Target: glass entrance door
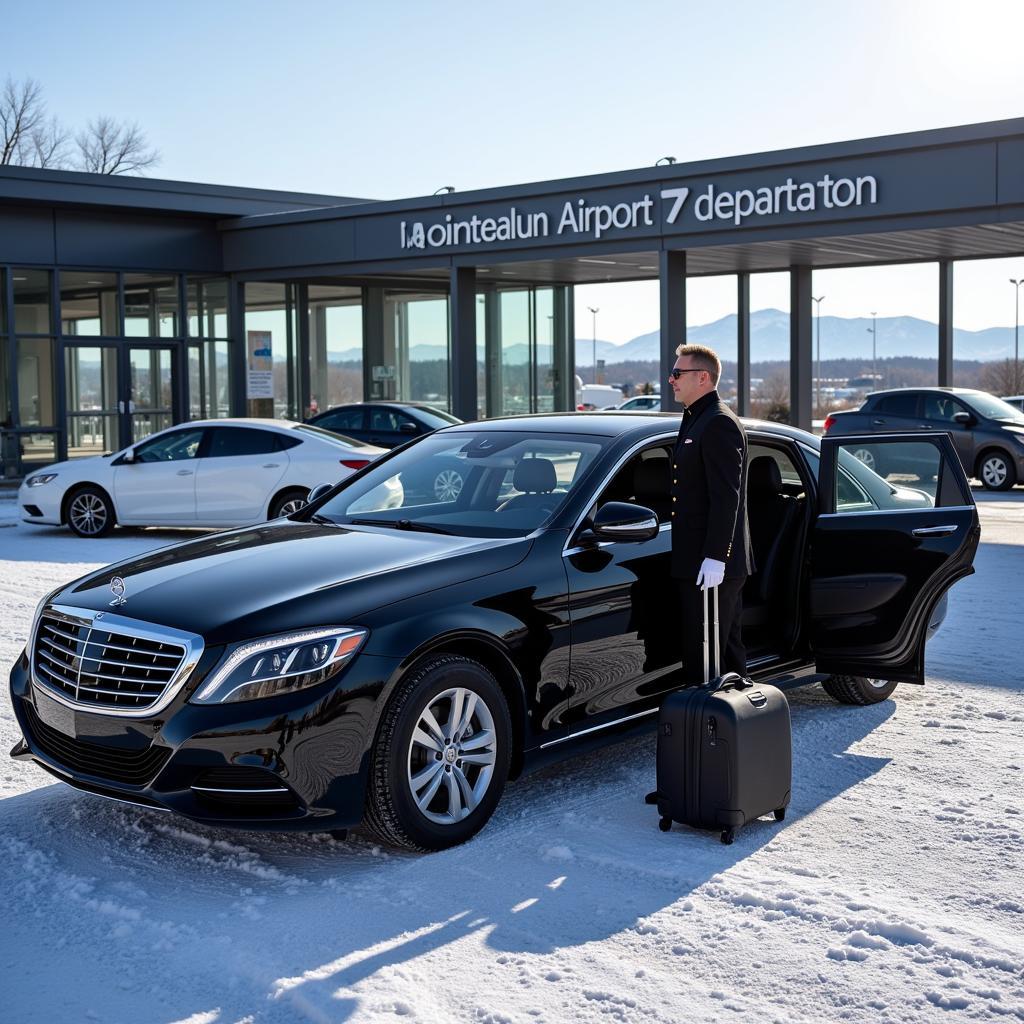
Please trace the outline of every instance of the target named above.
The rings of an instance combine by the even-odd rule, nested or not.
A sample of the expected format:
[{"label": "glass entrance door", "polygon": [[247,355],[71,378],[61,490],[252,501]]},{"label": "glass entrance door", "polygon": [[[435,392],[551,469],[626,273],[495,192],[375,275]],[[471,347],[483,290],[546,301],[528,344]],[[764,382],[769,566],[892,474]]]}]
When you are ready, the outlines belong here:
[{"label": "glass entrance door", "polygon": [[125,444],[132,444],[175,423],[175,351],[171,346],[149,345],[130,345],[126,347],[125,372],[126,394],[121,400],[120,407],[125,423],[126,433]]},{"label": "glass entrance door", "polygon": [[65,406],[66,410],[67,456],[73,458],[94,455],[116,450],[122,446],[119,390],[118,349],[116,345],[66,345],[64,352]]}]

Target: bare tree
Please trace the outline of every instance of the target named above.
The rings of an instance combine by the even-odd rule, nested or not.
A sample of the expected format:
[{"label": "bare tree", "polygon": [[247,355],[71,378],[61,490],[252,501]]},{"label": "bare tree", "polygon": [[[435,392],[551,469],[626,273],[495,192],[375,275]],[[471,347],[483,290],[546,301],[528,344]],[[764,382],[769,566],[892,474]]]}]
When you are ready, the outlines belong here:
[{"label": "bare tree", "polygon": [[1007,360],[986,364],[981,376],[981,387],[997,396],[1016,395],[1024,394],[1024,360],[1005,359]]},{"label": "bare tree", "polygon": [[70,142],[70,133],[55,117],[51,117],[34,128],[27,142],[21,148],[21,164],[28,166],[53,169],[66,168],[70,166],[70,159],[68,150]]},{"label": "bare tree", "polygon": [[41,86],[31,78],[16,82],[8,76],[0,93],[0,165],[21,164],[31,150],[32,135],[46,123],[46,109]]},{"label": "bare tree", "polygon": [[101,116],[90,121],[87,128],[76,135],[75,140],[78,151],[77,167],[84,171],[108,175],[138,173],[156,165],[161,157],[156,149],[150,148],[145,135],[137,123],[131,122],[120,123],[109,117]]}]

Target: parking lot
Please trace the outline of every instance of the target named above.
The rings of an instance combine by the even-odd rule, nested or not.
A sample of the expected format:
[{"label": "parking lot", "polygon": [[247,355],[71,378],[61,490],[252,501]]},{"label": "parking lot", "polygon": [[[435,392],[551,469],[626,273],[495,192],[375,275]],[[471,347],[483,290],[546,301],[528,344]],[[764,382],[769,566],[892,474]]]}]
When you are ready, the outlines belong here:
[{"label": "parking lot", "polygon": [[[1024,703],[1021,581],[1024,577],[1024,487],[1001,495],[975,490],[983,525],[975,575],[955,586],[945,624],[928,649],[928,685],[898,687],[892,699],[868,708],[839,707],[817,686],[793,692],[794,796],[786,822],[756,822],[726,848],[714,836],[678,828],[664,836],[642,795],[654,786],[654,738],[649,734],[551,768],[512,785],[487,829],[464,847],[425,857],[392,853],[364,840],[219,831],[77,793],[33,766],[4,759],[0,768],[0,888],[7,906],[0,941],[4,1018],[24,1022],[80,1021],[221,1024],[389,1020],[462,1021],[944,1020],[953,1011],[973,1020],[1024,1018],[1024,902],[1019,881],[1024,859]],[[9,665],[23,646],[33,608],[45,591],[94,567],[190,535],[189,531],[119,531],[104,540],[82,541],[61,530],[20,525],[12,500],[0,500],[0,581],[5,609],[0,656]],[[0,699],[0,745],[7,751],[19,737],[6,692]]]}]

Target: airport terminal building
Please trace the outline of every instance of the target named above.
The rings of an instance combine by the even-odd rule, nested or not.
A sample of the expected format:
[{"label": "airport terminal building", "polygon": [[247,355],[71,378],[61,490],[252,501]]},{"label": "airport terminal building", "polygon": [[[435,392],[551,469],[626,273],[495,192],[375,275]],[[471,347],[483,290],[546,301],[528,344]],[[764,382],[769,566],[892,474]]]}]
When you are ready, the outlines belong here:
[{"label": "airport terminal building", "polygon": [[171,424],[191,419],[246,415],[304,416],[347,401],[376,398],[431,401],[465,419],[573,408],[573,286],[583,283],[656,279],[660,282],[661,376],[664,380],[686,332],[686,279],[706,275],[735,275],[737,292],[737,403],[740,413],[750,410],[750,275],[783,271],[790,276],[790,409],[793,424],[810,427],[812,403],[812,273],[813,269],[934,261],[938,276],[938,383],[952,384],[954,261],[1024,255],[1024,118],[1008,121],[624,172],[388,202],[0,166],[0,429],[3,478],[12,479],[55,459],[116,449]]}]

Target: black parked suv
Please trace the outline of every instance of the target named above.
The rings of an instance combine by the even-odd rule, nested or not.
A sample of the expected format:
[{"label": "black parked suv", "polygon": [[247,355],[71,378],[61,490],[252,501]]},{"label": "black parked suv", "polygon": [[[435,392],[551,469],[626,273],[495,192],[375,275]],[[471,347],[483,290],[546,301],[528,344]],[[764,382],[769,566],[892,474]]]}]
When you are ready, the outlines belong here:
[{"label": "black parked suv", "polygon": [[[81,790],[243,829],[340,830],[361,823],[389,843],[436,850],[469,839],[491,816],[507,780],[552,758],[654,720],[662,697],[681,685],[677,610],[670,570],[672,504],[669,492],[678,414],[594,413],[520,417],[451,426],[392,451],[282,520],[191,540],[104,568],[54,590],[38,606],[27,645],[11,672],[12,704],[24,738],[13,751]],[[864,437],[820,439],[785,425],[749,423],[748,503],[757,571],[745,585],[743,627],[753,678],[790,686],[820,681],[839,702],[867,705],[889,697],[898,682],[923,683],[925,640],[941,623],[948,588],[970,573],[981,530],[968,483],[946,432],[870,438],[887,460],[909,457],[930,467],[915,487],[886,482],[852,455]],[[454,498],[423,498],[406,479],[454,462],[466,481]]]},{"label": "black parked suv", "polygon": [[[1024,480],[1024,412],[985,392],[969,389],[936,387],[899,389],[874,393],[868,396],[859,410],[830,413],[825,421],[824,430],[827,436],[882,433],[913,430],[944,430],[950,434],[965,471],[980,480],[988,490],[1006,490]],[[867,442],[855,454],[882,476],[888,476],[893,467],[886,464],[885,455]]]}]

